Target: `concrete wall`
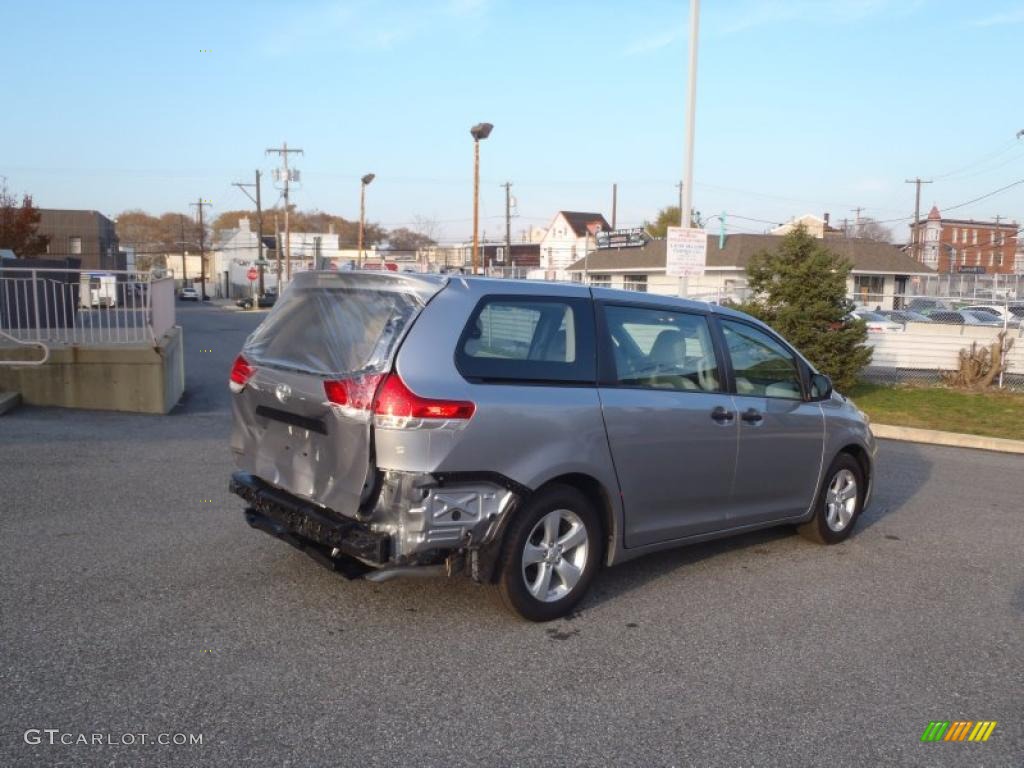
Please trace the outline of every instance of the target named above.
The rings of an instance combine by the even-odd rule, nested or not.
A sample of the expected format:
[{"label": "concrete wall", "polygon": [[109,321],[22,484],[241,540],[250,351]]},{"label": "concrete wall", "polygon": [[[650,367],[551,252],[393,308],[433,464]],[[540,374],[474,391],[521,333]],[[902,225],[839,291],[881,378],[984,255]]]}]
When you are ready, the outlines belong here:
[{"label": "concrete wall", "polygon": [[[90,409],[165,414],[171,410],[184,392],[184,361],[182,331],[177,326],[170,329],[156,345],[52,346],[48,363],[41,366],[14,367],[0,364],[0,389],[21,393],[24,404]],[[0,361],[39,359],[38,349],[0,347]]]}]

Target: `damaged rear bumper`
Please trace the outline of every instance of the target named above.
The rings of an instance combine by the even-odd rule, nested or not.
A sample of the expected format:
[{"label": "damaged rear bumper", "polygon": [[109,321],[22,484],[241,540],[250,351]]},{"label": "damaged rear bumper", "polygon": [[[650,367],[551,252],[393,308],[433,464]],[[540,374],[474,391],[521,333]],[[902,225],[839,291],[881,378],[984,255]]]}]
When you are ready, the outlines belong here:
[{"label": "damaged rear bumper", "polygon": [[384,566],[390,558],[390,537],[370,530],[367,526],[356,521],[345,519],[269,485],[259,478],[245,472],[235,472],[228,488],[251,505],[246,511],[246,519],[251,526],[283,540],[310,555],[325,565],[343,555],[373,566]]},{"label": "damaged rear bumper", "polygon": [[493,573],[498,544],[511,512],[530,491],[498,475],[439,475],[384,471],[380,490],[371,507],[357,520],[345,517],[275,487],[246,472],[234,472],[229,489],[250,504],[245,513],[249,525],[285,541],[327,567],[351,577],[363,576],[375,568],[378,576],[412,573],[412,567],[423,568],[444,563],[449,576],[467,566],[471,576],[478,581],[489,580]]}]

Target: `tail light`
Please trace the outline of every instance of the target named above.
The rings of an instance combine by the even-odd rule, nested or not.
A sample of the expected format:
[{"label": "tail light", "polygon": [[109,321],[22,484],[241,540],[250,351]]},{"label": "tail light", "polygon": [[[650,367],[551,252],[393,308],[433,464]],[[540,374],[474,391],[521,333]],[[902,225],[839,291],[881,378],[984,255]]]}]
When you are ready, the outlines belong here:
[{"label": "tail light", "polygon": [[363,376],[337,380],[328,380],[324,382],[325,394],[328,402],[339,409],[344,414],[354,418],[367,418],[371,412],[373,400],[384,374],[372,374]]},{"label": "tail light", "polygon": [[374,403],[374,424],[379,427],[405,429],[427,429],[445,426],[463,426],[475,413],[475,404],[467,401],[425,398],[416,394],[409,389],[397,373],[391,373],[383,380]]},{"label": "tail light", "polygon": [[229,379],[229,387],[231,391],[236,394],[242,391],[255,372],[255,367],[250,364],[243,355],[238,355],[233,364]]},{"label": "tail light", "polygon": [[475,412],[475,404],[467,401],[444,400],[421,397],[410,390],[396,373],[370,375],[356,378],[325,381],[324,387],[327,400],[348,416],[359,417],[373,415],[376,427],[400,429],[430,429],[444,426],[457,427],[467,422]]}]

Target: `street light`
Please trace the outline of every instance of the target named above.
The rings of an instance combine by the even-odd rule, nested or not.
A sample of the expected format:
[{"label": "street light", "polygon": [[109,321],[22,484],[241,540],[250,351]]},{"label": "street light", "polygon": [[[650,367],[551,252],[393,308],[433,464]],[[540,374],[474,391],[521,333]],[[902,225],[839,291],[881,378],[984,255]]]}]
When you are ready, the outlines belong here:
[{"label": "street light", "polygon": [[474,140],[474,179],[473,202],[473,234],[472,257],[472,274],[477,275],[479,259],[478,252],[479,247],[478,240],[479,210],[479,141],[488,138],[493,129],[493,124],[487,123],[478,123],[471,128],[471,135]]},{"label": "street light", "polygon": [[365,217],[365,193],[366,187],[375,179],[375,174],[369,173],[361,177],[360,202],[360,218],[358,240],[359,267],[362,268],[364,257],[363,251],[364,245]]}]

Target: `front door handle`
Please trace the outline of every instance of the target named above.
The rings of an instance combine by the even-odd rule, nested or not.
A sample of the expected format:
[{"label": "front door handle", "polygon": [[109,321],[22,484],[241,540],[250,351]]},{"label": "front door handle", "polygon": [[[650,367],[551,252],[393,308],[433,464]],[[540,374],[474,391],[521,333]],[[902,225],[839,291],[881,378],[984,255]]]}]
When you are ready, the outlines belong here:
[{"label": "front door handle", "polygon": [[741,417],[744,422],[751,424],[758,424],[763,421],[763,417],[760,412],[753,408],[748,408],[742,415]]},{"label": "front door handle", "polygon": [[717,406],[711,413],[711,418],[720,424],[726,424],[732,422],[735,416],[734,412],[728,410],[722,406]]}]

